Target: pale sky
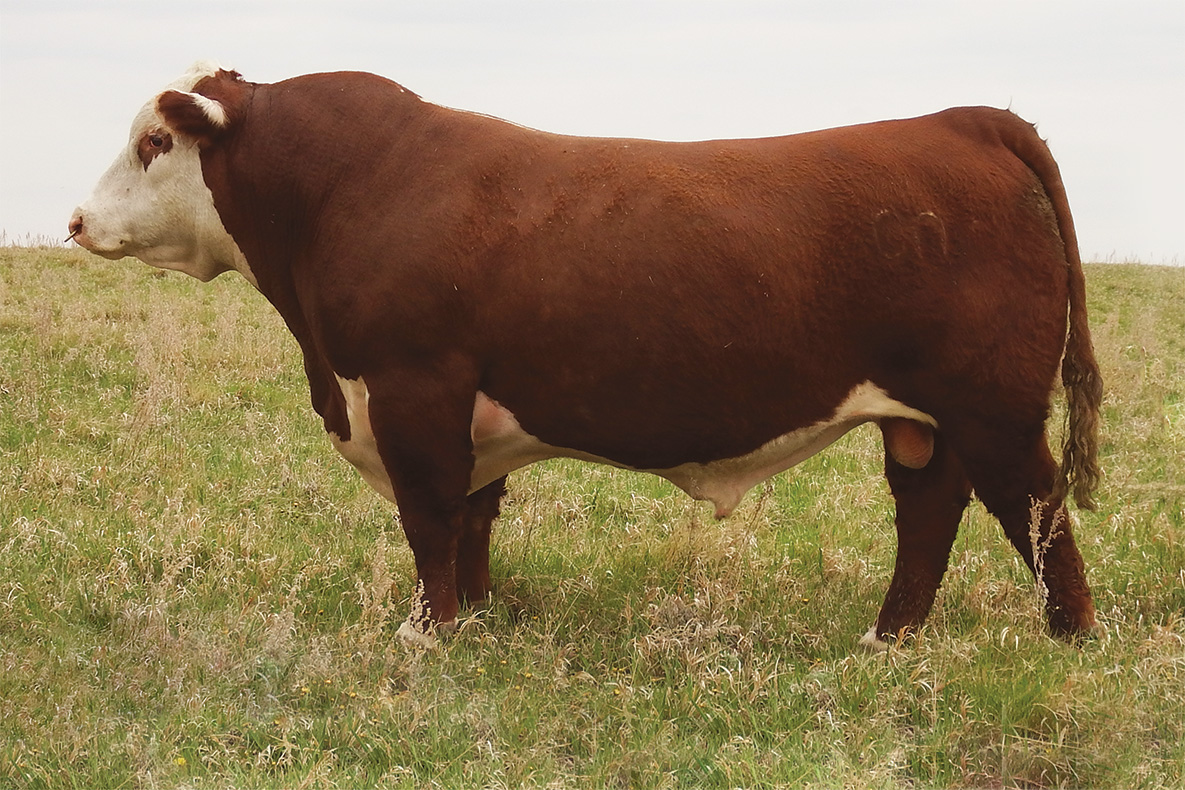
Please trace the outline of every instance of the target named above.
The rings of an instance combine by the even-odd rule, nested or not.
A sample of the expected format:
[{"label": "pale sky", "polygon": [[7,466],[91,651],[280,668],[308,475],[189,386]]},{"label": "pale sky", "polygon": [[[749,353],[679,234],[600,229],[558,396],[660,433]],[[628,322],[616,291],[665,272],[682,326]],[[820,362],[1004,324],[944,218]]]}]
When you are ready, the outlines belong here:
[{"label": "pale sky", "polygon": [[141,105],[198,59],[213,59],[260,83],[314,71],[367,70],[391,78],[430,101],[486,113],[545,130],[575,134],[685,139],[774,135],[936,111],[957,104],[1007,106],[1038,126],[1061,165],[1085,259],[1185,264],[1185,3],[1181,0],[811,0],[330,0],[192,0],[182,3],[130,0],[0,0],[0,227],[9,243],[65,237],[68,218],[125,143],[132,118]]}]

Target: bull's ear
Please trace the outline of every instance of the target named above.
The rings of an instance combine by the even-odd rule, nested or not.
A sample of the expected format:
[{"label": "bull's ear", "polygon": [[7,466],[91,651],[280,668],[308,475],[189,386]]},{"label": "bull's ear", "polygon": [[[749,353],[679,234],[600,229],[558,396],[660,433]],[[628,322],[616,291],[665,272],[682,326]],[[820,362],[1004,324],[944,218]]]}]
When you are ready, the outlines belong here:
[{"label": "bull's ear", "polygon": [[175,132],[195,138],[204,143],[210,142],[220,137],[229,124],[229,118],[225,109],[219,102],[197,93],[169,90],[161,94],[157,100],[157,108],[168,126]]},{"label": "bull's ear", "polygon": [[192,92],[166,90],[157,99],[157,109],[169,127],[175,132],[197,139],[200,144],[207,145],[222,137],[233,125],[243,98],[244,89],[247,85],[236,72],[221,71],[199,81]]}]

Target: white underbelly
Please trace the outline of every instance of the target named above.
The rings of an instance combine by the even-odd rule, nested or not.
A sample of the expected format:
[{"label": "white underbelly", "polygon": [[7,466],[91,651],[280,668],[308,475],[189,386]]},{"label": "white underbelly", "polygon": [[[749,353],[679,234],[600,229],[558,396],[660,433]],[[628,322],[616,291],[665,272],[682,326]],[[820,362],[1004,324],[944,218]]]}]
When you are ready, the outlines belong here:
[{"label": "white underbelly", "polygon": [[[717,518],[727,516],[753,486],[803,461],[831,444],[857,425],[886,417],[901,417],[937,427],[933,417],[890,398],[883,390],[868,381],[852,389],[830,419],[778,436],[747,455],[704,463],[688,463],[667,469],[636,469],[665,478],[696,499],[713,502]],[[472,430],[475,460],[470,490],[475,490],[512,471],[539,460],[555,457],[573,458],[626,468],[633,468],[582,452],[548,445],[523,430],[511,412],[479,391],[476,400]]]},{"label": "white underbelly", "polygon": [[354,380],[346,379],[335,375],[345,400],[350,430],[350,440],[343,440],[334,431],[329,433],[331,441],[340,454],[358,469],[366,482],[380,494],[392,502],[396,502],[392,483],[379,454],[369,415],[369,392],[362,377]]},{"label": "white underbelly", "polygon": [[[937,427],[933,417],[894,400],[876,385],[866,382],[854,388],[829,419],[776,437],[752,452],[742,456],[703,463],[687,463],[668,469],[641,469],[670,481],[696,499],[713,502],[717,517],[727,516],[750,488],[812,456],[861,423],[887,417],[901,417]],[[572,458],[626,468],[630,467],[580,451],[548,445],[524,430],[511,412],[481,392],[477,393],[470,427],[474,459],[469,492],[473,492],[515,470],[540,460],[559,457]],[[344,441],[331,431],[330,437],[338,451],[360,471],[367,483],[389,500],[395,501],[393,486],[380,457],[369,417],[369,393],[363,379],[350,380],[336,377],[346,402],[351,438]]]}]

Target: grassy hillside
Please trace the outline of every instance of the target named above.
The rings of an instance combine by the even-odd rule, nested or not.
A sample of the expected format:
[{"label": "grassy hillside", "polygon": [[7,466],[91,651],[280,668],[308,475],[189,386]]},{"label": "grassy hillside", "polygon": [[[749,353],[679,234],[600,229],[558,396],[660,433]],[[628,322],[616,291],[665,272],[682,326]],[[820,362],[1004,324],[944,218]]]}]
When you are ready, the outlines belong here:
[{"label": "grassy hillside", "polygon": [[798,787],[805,786],[1180,787],[1185,775],[1185,269],[1093,265],[1087,271],[1092,326],[1107,385],[1100,509],[1078,514],[1078,533],[1103,632],[1079,650],[1046,638],[1032,581],[995,522],[976,504],[966,515],[931,622],[906,648],[875,656],[856,651],[856,640],[873,620],[892,571],[895,541],[878,433],[868,427],[753,493],[724,523],[659,479],[568,462],[545,463],[517,473],[494,538],[495,599],[434,652],[409,651],[392,638],[413,593],[414,565],[391,511],[333,451],[311,409],[296,346],[264,300],[237,276],[204,285],[131,262],[109,263],[76,251],[4,248],[0,250],[0,787]]}]

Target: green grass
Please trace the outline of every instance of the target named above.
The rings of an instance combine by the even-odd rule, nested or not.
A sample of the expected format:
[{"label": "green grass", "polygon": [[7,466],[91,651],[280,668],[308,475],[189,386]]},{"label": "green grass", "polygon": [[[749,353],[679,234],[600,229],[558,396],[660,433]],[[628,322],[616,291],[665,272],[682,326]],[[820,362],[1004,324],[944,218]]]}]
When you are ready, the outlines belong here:
[{"label": "green grass", "polygon": [[757,490],[724,523],[659,479],[565,461],[542,464],[516,473],[492,546],[496,594],[486,609],[466,613],[459,633],[431,652],[409,651],[393,637],[413,594],[414,566],[390,508],[334,453],[310,407],[297,348],[263,298],[230,275],[205,285],[129,262],[109,263],[76,251],[0,247],[0,787],[897,787],[1180,787],[1185,770],[1185,270],[1125,265],[1087,267],[1092,323],[1107,386],[1099,511],[1079,514],[1078,535],[1104,630],[1079,650],[1045,637],[1035,587],[998,527],[976,504],[967,512],[930,625],[905,647],[880,656],[859,653],[855,641],[873,620],[891,574],[895,543],[877,433],[864,429]]}]

